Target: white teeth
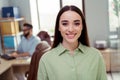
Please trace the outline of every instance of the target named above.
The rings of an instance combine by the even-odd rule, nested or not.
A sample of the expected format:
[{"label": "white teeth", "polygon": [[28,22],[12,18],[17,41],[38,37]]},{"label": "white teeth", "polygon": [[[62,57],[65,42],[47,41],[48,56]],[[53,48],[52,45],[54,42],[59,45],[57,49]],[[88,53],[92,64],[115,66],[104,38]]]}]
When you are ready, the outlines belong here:
[{"label": "white teeth", "polygon": [[75,34],[66,34],[69,39],[73,39],[75,36]]},{"label": "white teeth", "polygon": [[65,34],[68,35],[76,35],[74,34]]}]

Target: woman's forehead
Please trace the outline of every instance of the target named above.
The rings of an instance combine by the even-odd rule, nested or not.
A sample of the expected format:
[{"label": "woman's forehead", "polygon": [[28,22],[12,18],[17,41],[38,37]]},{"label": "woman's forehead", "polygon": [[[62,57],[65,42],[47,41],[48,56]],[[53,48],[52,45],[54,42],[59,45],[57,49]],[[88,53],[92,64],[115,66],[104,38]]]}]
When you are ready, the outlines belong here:
[{"label": "woman's forehead", "polygon": [[81,17],[77,12],[73,11],[69,11],[71,10],[65,12],[61,15],[60,19],[62,20],[63,19],[69,19],[67,20],[73,19],[77,19],[77,20],[81,19]]}]

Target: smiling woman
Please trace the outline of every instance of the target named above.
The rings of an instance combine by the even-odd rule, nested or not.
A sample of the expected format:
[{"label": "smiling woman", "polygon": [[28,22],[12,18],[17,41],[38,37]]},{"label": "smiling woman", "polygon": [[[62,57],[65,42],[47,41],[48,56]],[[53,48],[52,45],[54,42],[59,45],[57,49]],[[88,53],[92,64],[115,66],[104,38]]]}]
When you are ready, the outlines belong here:
[{"label": "smiling woman", "polygon": [[53,42],[52,49],[46,53],[42,56],[39,63],[38,74],[38,80],[107,80],[106,72],[104,63],[100,52],[94,48],[90,47],[89,42],[89,40],[87,30],[86,22],[82,12],[79,8],[73,5],[69,5],[65,6],[59,11],[56,19],[55,28],[54,40]]}]

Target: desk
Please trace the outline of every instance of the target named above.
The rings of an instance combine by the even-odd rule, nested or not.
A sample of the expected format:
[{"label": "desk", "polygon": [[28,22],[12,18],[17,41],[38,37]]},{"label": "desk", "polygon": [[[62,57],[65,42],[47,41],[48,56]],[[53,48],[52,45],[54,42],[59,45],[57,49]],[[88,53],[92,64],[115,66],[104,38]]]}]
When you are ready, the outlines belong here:
[{"label": "desk", "polygon": [[0,80],[14,80],[14,75],[13,74],[15,73],[24,72],[28,71],[30,62],[30,60],[26,59],[20,59],[8,60],[0,59],[1,63],[0,64]]},{"label": "desk", "polygon": [[104,50],[100,50],[100,51],[102,54],[106,67],[106,71],[109,72],[111,71],[110,67],[111,69],[111,50],[110,49],[106,49]]},{"label": "desk", "polygon": [[102,53],[106,66],[107,73],[108,72],[113,72],[120,71],[120,50],[118,49],[119,50],[115,49],[106,49],[104,50],[100,50],[101,54]]}]

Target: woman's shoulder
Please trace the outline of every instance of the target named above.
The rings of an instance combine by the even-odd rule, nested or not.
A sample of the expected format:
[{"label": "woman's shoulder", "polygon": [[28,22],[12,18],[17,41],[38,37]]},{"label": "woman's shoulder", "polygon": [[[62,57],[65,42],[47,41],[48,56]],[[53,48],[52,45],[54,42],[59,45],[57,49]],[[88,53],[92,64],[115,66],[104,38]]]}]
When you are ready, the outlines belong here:
[{"label": "woman's shoulder", "polygon": [[56,54],[56,49],[54,48],[52,49],[51,49],[46,52],[42,55],[41,59],[48,59],[54,57]]},{"label": "woman's shoulder", "polygon": [[85,52],[89,54],[91,54],[94,55],[92,54],[99,56],[101,56],[101,52],[97,49],[93,47],[90,47],[83,45],[84,49]]}]

